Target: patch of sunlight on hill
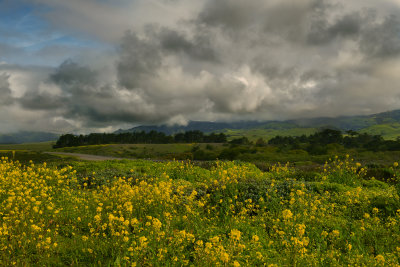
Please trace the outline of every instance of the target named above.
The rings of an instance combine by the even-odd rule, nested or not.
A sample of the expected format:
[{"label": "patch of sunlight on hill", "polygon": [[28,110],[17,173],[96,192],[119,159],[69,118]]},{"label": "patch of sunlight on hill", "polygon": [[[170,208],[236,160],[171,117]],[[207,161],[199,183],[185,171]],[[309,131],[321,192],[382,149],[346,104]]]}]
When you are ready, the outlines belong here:
[{"label": "patch of sunlight on hill", "polygon": [[359,131],[361,133],[365,133],[373,135],[381,135],[384,139],[393,140],[400,136],[400,123],[391,123],[389,124],[384,124],[374,125],[366,128]]}]

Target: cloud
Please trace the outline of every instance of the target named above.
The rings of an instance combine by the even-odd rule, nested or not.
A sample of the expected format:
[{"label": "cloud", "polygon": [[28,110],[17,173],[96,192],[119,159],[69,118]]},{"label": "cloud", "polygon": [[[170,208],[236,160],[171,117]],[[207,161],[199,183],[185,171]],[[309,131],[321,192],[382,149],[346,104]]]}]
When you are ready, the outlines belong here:
[{"label": "cloud", "polygon": [[[145,123],[185,123],[189,120],[289,119],[302,117],[365,114],[399,108],[398,101],[400,97],[398,91],[400,63],[400,6],[397,1],[345,0],[272,0],[268,1],[250,0],[246,1],[234,0],[198,0],[77,1],[34,0],[36,4],[51,8],[38,14],[48,20],[55,29],[62,29],[70,34],[97,39],[115,46],[115,52],[104,53],[95,46],[92,52],[65,61],[55,68],[24,67],[15,65],[0,66],[4,73],[0,78],[0,91],[9,96],[7,103],[17,115],[26,111],[30,118],[38,118],[37,128],[83,131],[118,128],[122,125]],[[57,54],[63,46],[44,47],[37,54],[43,56]]]},{"label": "cloud", "polygon": [[104,41],[114,43],[118,43],[125,31],[132,29],[136,31],[149,23],[156,23],[162,25],[172,25],[176,23],[176,20],[185,20],[191,18],[196,11],[203,5],[202,1],[194,0],[137,0],[133,1],[129,0],[71,0],[67,1],[59,0],[33,0],[36,4],[50,8],[52,12],[41,12],[40,15],[50,21],[56,29],[63,29],[72,33],[78,33],[83,36],[90,35]]},{"label": "cloud", "polygon": [[385,18],[382,22],[374,24],[367,28],[360,38],[360,47],[362,52],[371,57],[386,58],[388,57],[399,56],[400,52],[400,17],[398,16],[392,15]]},{"label": "cloud", "polygon": [[8,80],[9,78],[9,76],[8,75],[3,73],[3,74],[0,75],[0,96],[1,94],[0,103],[2,105],[8,105],[12,104],[13,101],[12,92],[10,88],[10,84]]}]

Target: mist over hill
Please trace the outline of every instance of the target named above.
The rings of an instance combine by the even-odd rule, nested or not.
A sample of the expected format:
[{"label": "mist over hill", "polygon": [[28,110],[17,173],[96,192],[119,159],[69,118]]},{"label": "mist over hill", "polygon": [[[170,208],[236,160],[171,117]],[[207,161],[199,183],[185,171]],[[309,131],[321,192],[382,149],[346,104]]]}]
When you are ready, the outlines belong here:
[{"label": "mist over hill", "polygon": [[259,127],[265,124],[265,122],[250,121],[236,122],[228,123],[230,122],[218,122],[196,121],[191,121],[186,125],[156,125],[138,126],[130,129],[124,130],[121,129],[116,131],[115,133],[133,132],[138,132],[143,131],[148,132],[153,131],[162,132],[169,135],[181,132],[198,130],[206,133],[224,130],[225,129],[248,129],[252,128]]},{"label": "mist over hill", "polygon": [[[400,135],[400,127],[398,127],[400,122],[400,110],[395,110],[376,114],[353,116],[343,116],[334,118],[330,117],[323,117],[299,119],[280,121],[251,121],[229,122],[217,122],[195,121],[191,121],[186,125],[147,125],[134,127],[130,129],[116,131],[115,133],[148,131],[153,131],[162,132],[169,135],[181,132],[197,130],[207,133],[214,132],[225,132],[233,131],[238,135],[242,134],[246,135],[246,132],[253,131],[258,131],[261,135],[263,130],[271,132],[273,130],[283,132],[295,129],[310,129],[314,128],[316,131],[320,129],[329,128],[338,129],[344,131],[352,130],[385,136],[390,134],[391,138],[396,135]],[[299,133],[305,132],[300,130]]]},{"label": "mist over hill", "polygon": [[[309,134],[325,128],[338,129],[344,131],[352,130],[375,135],[380,135],[387,139],[396,139],[400,134],[400,110],[395,110],[376,114],[355,116],[343,116],[334,118],[328,117],[323,117],[300,119],[281,121],[250,121],[226,122],[191,121],[186,125],[147,125],[139,126],[128,129],[119,129],[113,133],[139,132],[143,131],[145,132],[156,131],[171,135],[182,132],[198,130],[205,133],[220,132],[226,133],[229,136],[235,136],[272,137],[276,135],[296,135]],[[44,132],[21,131],[14,133],[0,134],[0,144],[12,144],[38,142],[54,141],[58,139],[59,134]]]}]

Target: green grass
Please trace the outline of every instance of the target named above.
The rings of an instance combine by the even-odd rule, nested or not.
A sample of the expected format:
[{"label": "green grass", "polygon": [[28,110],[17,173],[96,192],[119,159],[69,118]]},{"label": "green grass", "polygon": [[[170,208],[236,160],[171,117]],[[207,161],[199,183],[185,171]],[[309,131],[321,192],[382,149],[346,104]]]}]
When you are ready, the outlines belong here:
[{"label": "green grass", "polygon": [[[52,155],[38,151],[24,150],[0,150],[0,157],[5,157],[12,160],[18,161],[24,164],[29,164],[30,160],[31,161],[35,163],[52,162],[50,163],[57,162],[62,162],[66,159],[64,159],[58,156]],[[70,157],[64,157],[69,160],[70,160]]]},{"label": "green grass", "polygon": [[400,137],[400,123],[391,123],[389,124],[384,124],[374,125],[363,129],[358,132],[363,133],[365,133],[373,135],[381,135],[384,139],[391,140],[396,140],[397,137]]},{"label": "green grass", "polygon": [[18,144],[0,144],[0,150],[24,150],[39,151],[37,152],[44,151],[50,151],[54,148],[51,147],[56,143],[52,141],[49,142],[30,143]]},{"label": "green grass", "polygon": [[[180,160],[197,158],[192,156],[196,147],[202,151],[213,154],[215,158],[225,159],[218,156],[225,150],[236,153],[234,159],[243,161],[261,163],[265,165],[271,165],[279,162],[282,163],[290,162],[298,166],[314,164],[320,165],[334,155],[338,155],[343,157],[348,153],[357,160],[365,164],[388,165],[395,161],[400,161],[400,152],[396,151],[378,152],[374,152],[362,150],[346,149],[341,146],[328,146],[328,154],[320,155],[311,155],[304,150],[300,149],[296,150],[289,150],[281,149],[271,146],[258,147],[253,145],[244,145],[234,146],[219,144],[115,144],[111,145],[99,145],[71,147],[56,149],[53,151],[87,154],[135,159],[156,159],[171,160],[176,159]],[[205,158],[206,161],[212,158]]]},{"label": "green grass", "polygon": [[[195,146],[198,146],[203,149],[206,149],[207,144],[111,144],[107,145],[93,145],[89,146],[69,147],[56,149],[53,151],[76,153],[91,154],[96,155],[117,157],[128,158],[142,158],[163,159],[167,159],[180,158],[186,155],[192,151]],[[221,150],[222,144],[211,144],[212,148],[216,150]]]},{"label": "green grass", "polygon": [[228,141],[233,139],[238,138],[245,136],[251,141],[255,141],[259,138],[263,138],[266,141],[278,135],[283,136],[294,136],[309,135],[314,134],[318,130],[315,128],[301,128],[281,129],[257,129],[240,130],[231,130],[231,129],[223,131],[228,137]]}]

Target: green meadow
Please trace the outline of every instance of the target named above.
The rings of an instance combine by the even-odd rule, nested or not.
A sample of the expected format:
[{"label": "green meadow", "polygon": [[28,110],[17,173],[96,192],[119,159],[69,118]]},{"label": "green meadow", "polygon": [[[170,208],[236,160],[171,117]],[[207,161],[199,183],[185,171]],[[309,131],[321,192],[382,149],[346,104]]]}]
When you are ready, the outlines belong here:
[{"label": "green meadow", "polygon": [[[400,171],[397,161],[386,166],[387,177],[371,177],[369,168],[348,156],[334,157],[308,171],[291,164],[274,164],[263,170],[252,163],[240,161],[210,161],[206,162],[176,161],[122,160],[89,162],[30,151],[3,151],[16,159],[20,156],[22,164],[2,156],[0,163],[0,264],[4,266],[59,266],[63,265],[84,266],[336,266],[398,266],[400,258],[400,203]],[[181,146],[176,146],[176,153],[187,151]]]}]

